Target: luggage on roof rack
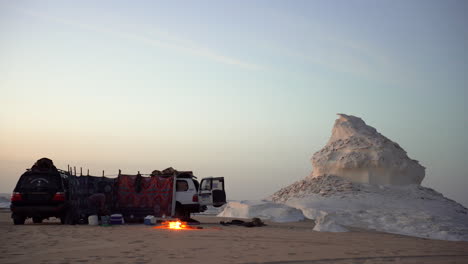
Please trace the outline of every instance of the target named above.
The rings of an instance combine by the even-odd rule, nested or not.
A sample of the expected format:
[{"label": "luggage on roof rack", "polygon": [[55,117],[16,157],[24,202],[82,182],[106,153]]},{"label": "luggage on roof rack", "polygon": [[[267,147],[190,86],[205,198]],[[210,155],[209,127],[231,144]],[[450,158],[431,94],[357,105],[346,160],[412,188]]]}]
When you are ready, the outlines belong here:
[{"label": "luggage on roof rack", "polygon": [[44,158],[37,160],[31,168],[31,170],[36,171],[44,171],[57,170],[57,169],[54,165],[52,160],[44,157]]}]

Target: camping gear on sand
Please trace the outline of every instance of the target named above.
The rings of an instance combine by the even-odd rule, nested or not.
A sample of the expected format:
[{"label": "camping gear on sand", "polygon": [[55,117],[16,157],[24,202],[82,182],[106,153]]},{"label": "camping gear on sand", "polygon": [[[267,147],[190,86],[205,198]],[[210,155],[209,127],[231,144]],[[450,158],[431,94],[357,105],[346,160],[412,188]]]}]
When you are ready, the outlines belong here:
[{"label": "camping gear on sand", "polygon": [[101,216],[101,225],[104,226],[110,226],[110,220],[109,222],[110,217],[107,215],[103,216]]},{"label": "camping gear on sand", "polygon": [[147,225],[154,225],[156,222],[156,218],[153,216],[151,215],[149,215],[145,217],[144,220],[144,224]]},{"label": "camping gear on sand", "polygon": [[97,226],[99,224],[98,217],[97,215],[90,215],[88,218],[88,224],[93,226]]},{"label": "camping gear on sand", "polygon": [[220,224],[225,226],[232,225],[242,226],[249,227],[256,227],[265,226],[264,222],[261,219],[257,218],[252,218],[252,221],[248,222],[241,220],[233,220],[229,222],[225,222],[221,221]]},{"label": "camping gear on sand", "polygon": [[119,225],[124,224],[124,220],[122,214],[112,214],[110,217],[110,224],[113,225]]}]

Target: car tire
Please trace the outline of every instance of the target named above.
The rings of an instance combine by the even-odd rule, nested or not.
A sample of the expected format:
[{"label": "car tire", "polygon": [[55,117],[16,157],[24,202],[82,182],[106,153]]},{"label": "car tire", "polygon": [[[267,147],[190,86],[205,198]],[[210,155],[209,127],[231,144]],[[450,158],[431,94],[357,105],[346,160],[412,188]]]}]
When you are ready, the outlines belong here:
[{"label": "car tire", "polygon": [[181,218],[182,217],[184,212],[183,213],[183,209],[181,205],[177,204],[176,203],[175,214],[174,216],[177,218]]},{"label": "car tire", "polygon": [[74,225],[75,223],[75,219],[73,210],[71,208],[66,211],[65,215],[60,218],[62,224]]},{"label": "car tire", "polygon": [[186,210],[185,209],[182,205],[178,204],[176,205],[175,214],[176,218],[178,218],[183,221],[190,219],[190,212]]},{"label": "car tire", "polygon": [[43,219],[39,217],[33,217],[32,220],[33,218],[33,223],[42,223]]},{"label": "car tire", "polygon": [[18,215],[14,215],[12,216],[14,224],[15,225],[24,225],[26,218],[26,217]]}]

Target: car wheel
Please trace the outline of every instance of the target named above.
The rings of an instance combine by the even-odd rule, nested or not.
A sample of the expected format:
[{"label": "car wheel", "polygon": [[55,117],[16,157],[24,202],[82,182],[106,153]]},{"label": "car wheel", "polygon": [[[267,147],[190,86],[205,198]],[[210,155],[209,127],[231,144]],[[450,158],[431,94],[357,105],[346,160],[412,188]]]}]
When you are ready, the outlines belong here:
[{"label": "car wheel", "polygon": [[188,221],[186,220],[190,219],[190,213],[187,209],[186,211],[182,205],[176,205],[175,214],[176,217],[183,221]]},{"label": "car wheel", "polygon": [[33,217],[33,223],[42,223],[43,219],[39,217]]},{"label": "car wheel", "polygon": [[182,206],[178,204],[177,203],[175,210],[175,217],[180,219],[184,217],[184,210]]},{"label": "car wheel", "polygon": [[75,223],[75,219],[74,214],[72,209],[68,209],[65,214],[65,216],[60,217],[62,225],[63,224],[74,225]]},{"label": "car wheel", "polygon": [[14,225],[23,225],[25,222],[26,218],[23,216],[17,215],[13,215],[12,219],[13,218]]}]

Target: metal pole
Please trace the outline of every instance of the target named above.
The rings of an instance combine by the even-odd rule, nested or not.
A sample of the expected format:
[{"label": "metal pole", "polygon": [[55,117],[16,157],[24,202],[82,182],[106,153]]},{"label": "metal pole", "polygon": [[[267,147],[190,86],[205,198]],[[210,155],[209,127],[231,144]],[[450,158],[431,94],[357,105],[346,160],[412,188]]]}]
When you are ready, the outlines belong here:
[{"label": "metal pole", "polygon": [[175,215],[176,199],[176,173],[174,173],[173,176],[173,189],[172,204],[171,213],[171,217],[174,217]]}]

